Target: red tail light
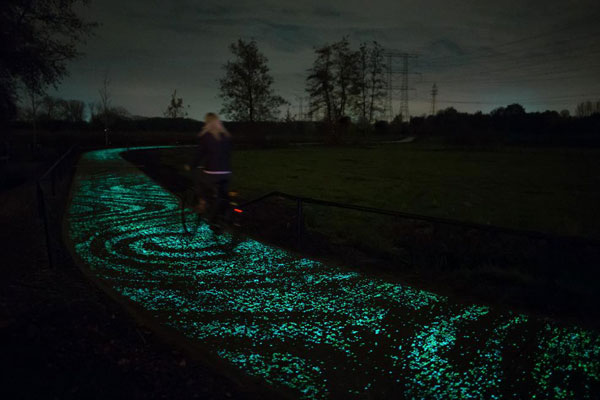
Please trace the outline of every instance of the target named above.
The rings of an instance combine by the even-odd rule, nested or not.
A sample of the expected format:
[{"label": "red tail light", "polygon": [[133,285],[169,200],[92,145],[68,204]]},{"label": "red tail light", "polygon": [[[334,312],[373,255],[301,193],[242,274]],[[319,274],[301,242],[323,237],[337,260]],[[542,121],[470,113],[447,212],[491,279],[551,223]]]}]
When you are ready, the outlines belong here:
[{"label": "red tail light", "polygon": [[233,211],[239,213],[243,213],[243,210],[236,208],[234,208]]}]

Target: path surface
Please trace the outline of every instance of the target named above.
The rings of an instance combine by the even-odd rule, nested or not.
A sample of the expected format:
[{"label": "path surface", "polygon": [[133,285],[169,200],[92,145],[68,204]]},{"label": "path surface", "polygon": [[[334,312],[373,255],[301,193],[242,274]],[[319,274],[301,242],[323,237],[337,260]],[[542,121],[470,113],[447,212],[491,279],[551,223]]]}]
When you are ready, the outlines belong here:
[{"label": "path surface", "polygon": [[249,239],[234,244],[227,235],[216,237],[202,225],[194,238],[184,235],[179,216],[177,199],[119,156],[119,148],[85,154],[78,166],[68,213],[68,232],[75,251],[97,278],[154,315],[157,321],[179,331],[211,352],[250,375],[260,377],[276,388],[287,388],[301,398],[420,398],[437,399],[460,398],[596,398],[600,392],[600,338],[598,333],[574,327],[566,327],[519,314],[503,313],[485,306],[457,304],[442,296],[373,278],[291,254]]}]

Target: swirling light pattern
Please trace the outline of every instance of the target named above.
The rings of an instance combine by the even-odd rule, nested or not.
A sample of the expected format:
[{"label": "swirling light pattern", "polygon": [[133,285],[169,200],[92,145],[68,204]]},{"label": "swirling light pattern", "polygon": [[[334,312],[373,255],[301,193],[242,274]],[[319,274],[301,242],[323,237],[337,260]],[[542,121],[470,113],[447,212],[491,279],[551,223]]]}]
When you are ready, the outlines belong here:
[{"label": "swirling light pattern", "polygon": [[97,277],[153,314],[159,322],[180,331],[218,356],[251,375],[259,376],[274,387],[288,387],[301,398],[379,398],[476,399],[521,398],[592,399],[600,394],[600,341],[598,333],[482,306],[458,304],[442,296],[374,278],[304,258],[250,239],[236,241],[228,234],[216,236],[203,224],[193,238],[185,235],[179,220],[177,199],[119,156],[123,148],[85,153],[78,167],[68,214],[69,234],[75,251]]}]

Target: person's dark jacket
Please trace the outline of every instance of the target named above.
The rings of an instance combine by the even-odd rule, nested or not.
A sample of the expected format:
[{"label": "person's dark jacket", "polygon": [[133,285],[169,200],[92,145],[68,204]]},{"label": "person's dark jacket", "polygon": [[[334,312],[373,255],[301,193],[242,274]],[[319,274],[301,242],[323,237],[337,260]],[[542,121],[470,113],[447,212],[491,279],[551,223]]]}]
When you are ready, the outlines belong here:
[{"label": "person's dark jacket", "polygon": [[231,155],[232,141],[230,135],[222,133],[216,134],[205,132],[198,138],[198,150],[196,153],[192,166],[195,167],[204,167],[204,171],[222,172],[227,171],[231,171]]}]

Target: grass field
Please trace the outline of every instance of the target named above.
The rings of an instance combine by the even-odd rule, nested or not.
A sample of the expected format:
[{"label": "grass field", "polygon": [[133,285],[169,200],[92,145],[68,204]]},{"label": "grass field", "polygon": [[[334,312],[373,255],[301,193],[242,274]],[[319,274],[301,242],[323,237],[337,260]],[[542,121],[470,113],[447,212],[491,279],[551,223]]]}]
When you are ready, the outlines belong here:
[{"label": "grass field", "polygon": [[[527,149],[507,148],[490,151],[450,149],[437,146],[425,146],[417,144],[384,145],[368,148],[308,147],[303,148],[236,151],[234,155],[234,186],[247,200],[270,191],[277,190],[301,196],[494,225],[562,234],[600,238],[600,149]],[[164,150],[161,162],[177,166],[185,163],[193,149],[180,150]]]}]

